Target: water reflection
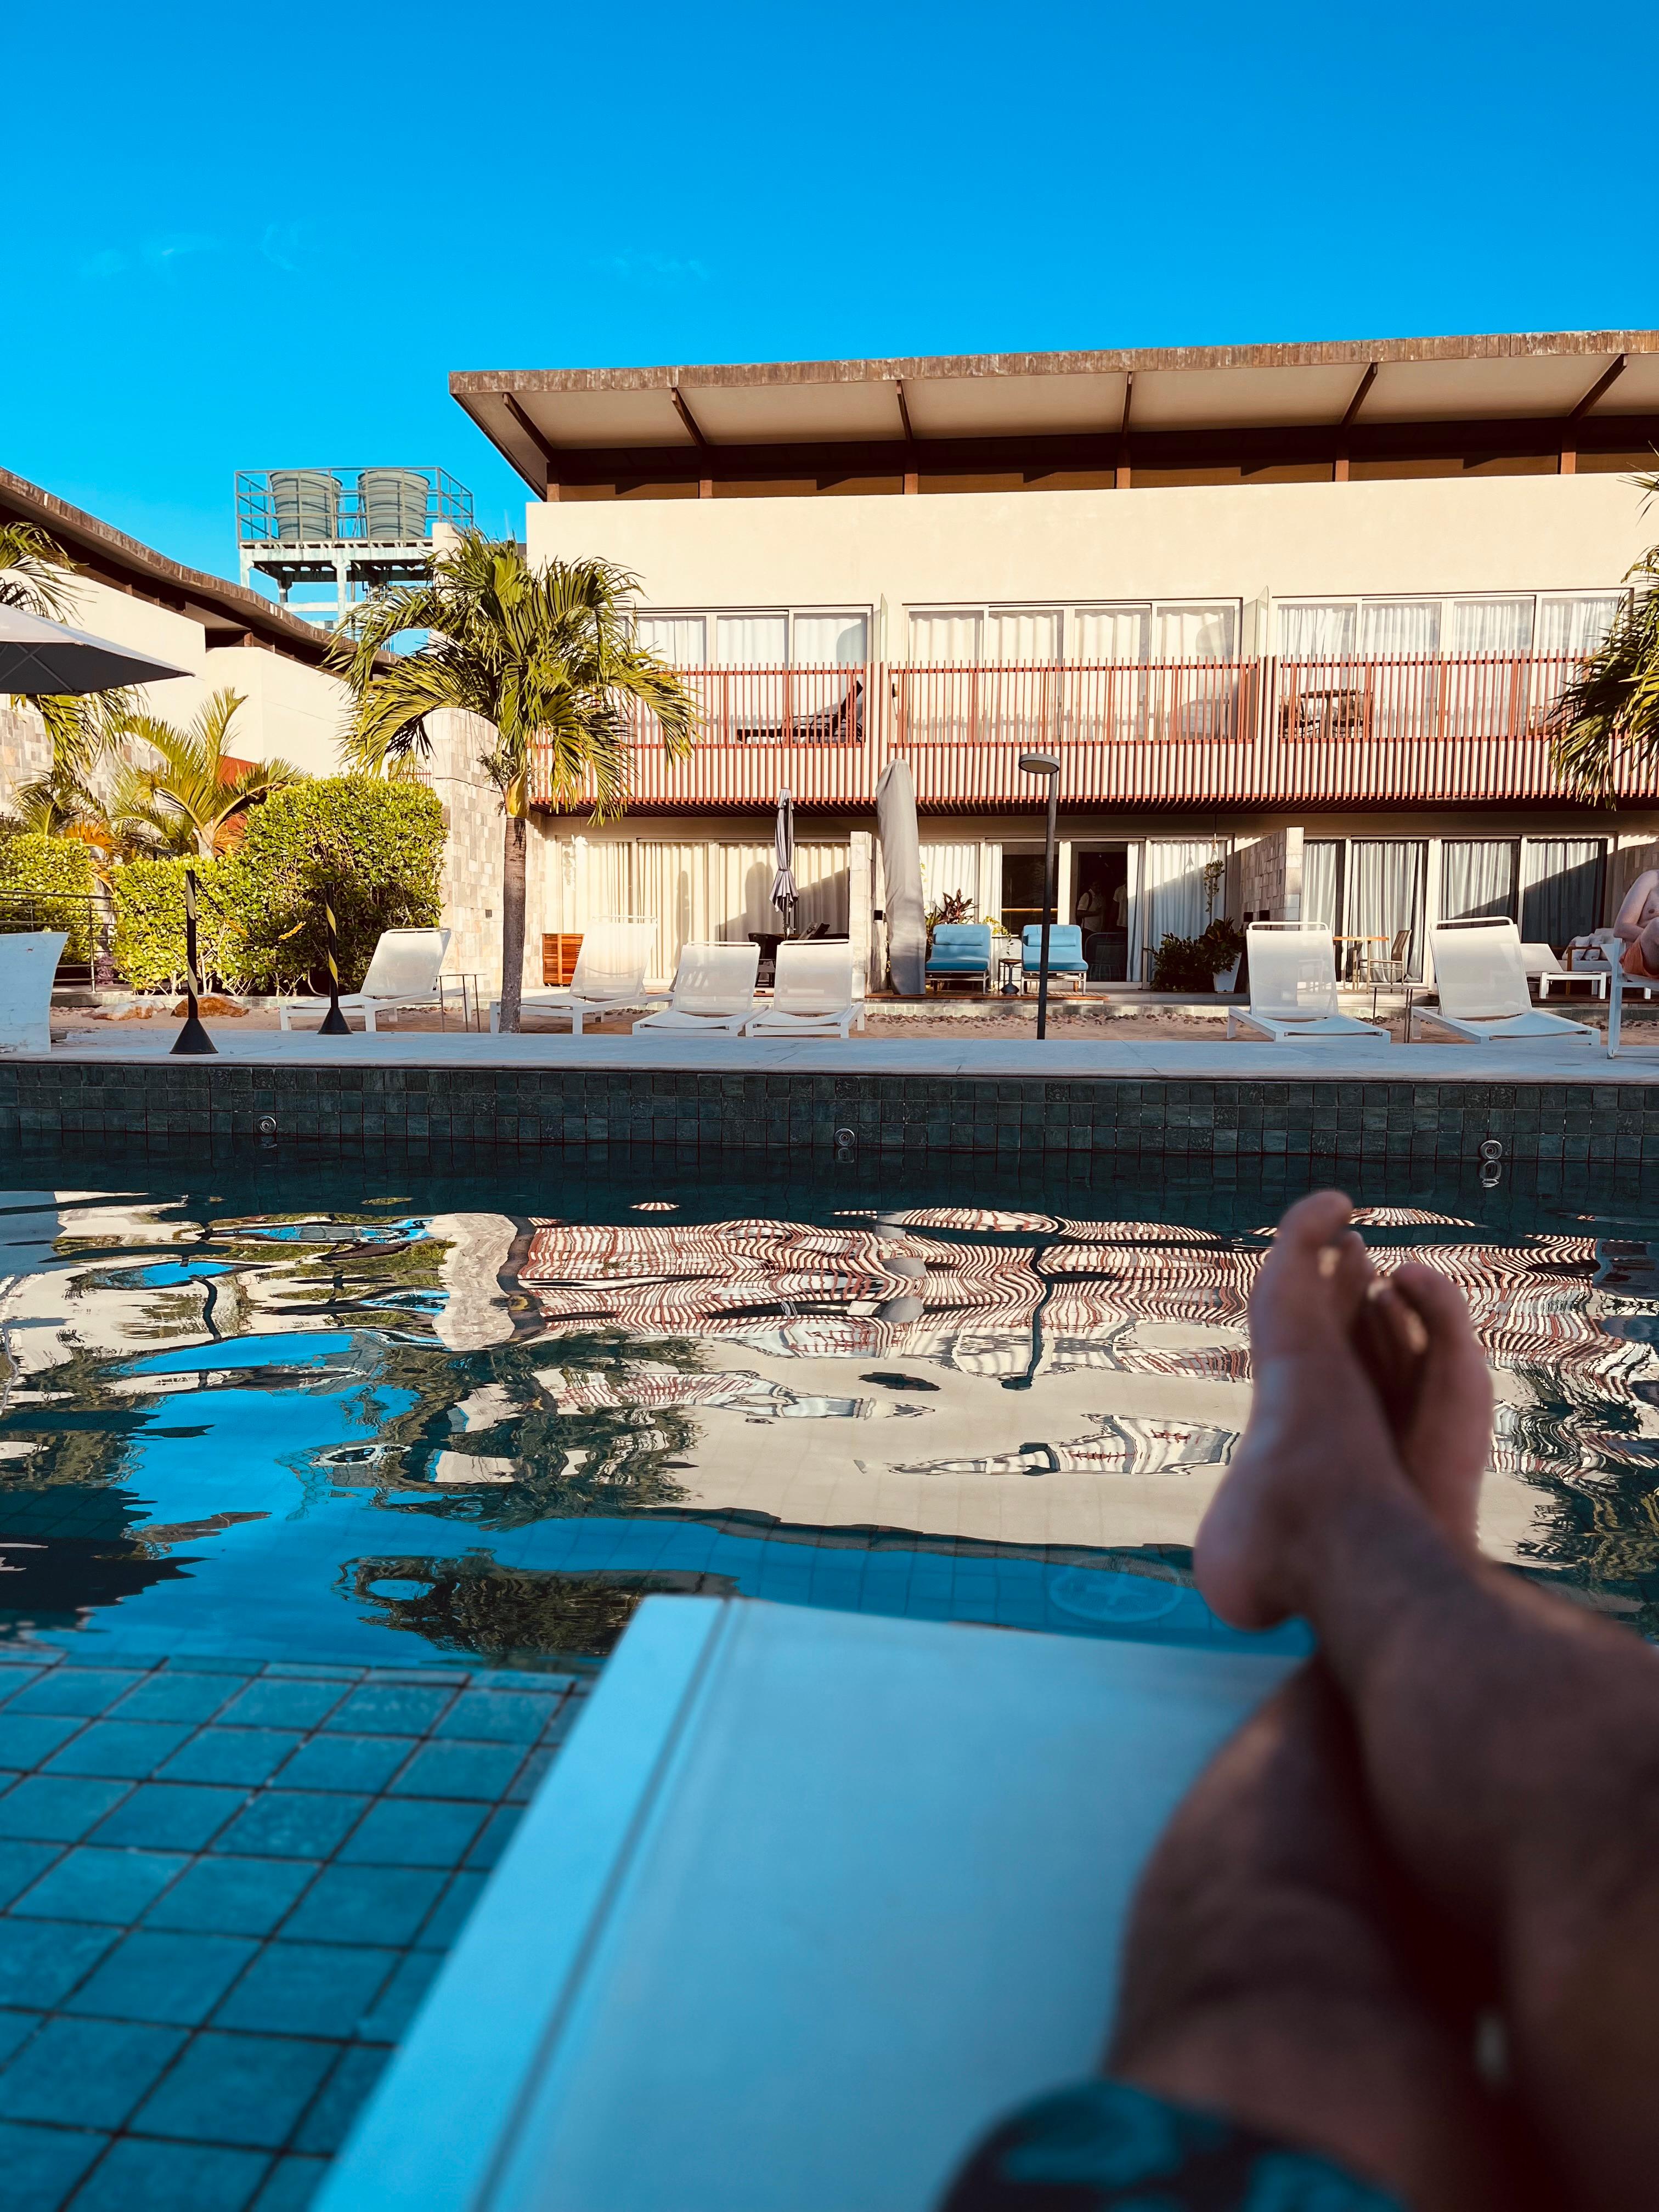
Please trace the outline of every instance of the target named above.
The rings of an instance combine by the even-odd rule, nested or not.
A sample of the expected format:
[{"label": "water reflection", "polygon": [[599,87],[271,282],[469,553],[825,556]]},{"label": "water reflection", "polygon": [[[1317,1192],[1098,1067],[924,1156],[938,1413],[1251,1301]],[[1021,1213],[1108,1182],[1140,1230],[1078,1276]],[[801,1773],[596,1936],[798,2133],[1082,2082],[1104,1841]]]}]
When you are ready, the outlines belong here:
[{"label": "water reflection", "polygon": [[[1274,1210],[1222,1197],[1180,1207],[1118,1191],[1098,1210],[848,1204],[846,1186],[795,1189],[769,1212],[694,1186],[670,1194],[550,1183],[422,1212],[418,1194],[323,1200],[290,1207],[158,1191],[18,1190],[0,1196],[6,1274],[0,1310],[0,1631],[82,1631],[147,1647],[391,1657],[601,1653],[648,1589],[728,1589],[1086,1632],[1217,1635],[1184,1575],[1185,1548],[1244,1422],[1249,1391],[1246,1305]],[[1659,1621],[1659,1218],[1540,1210],[1486,1224],[1467,1208],[1394,1204],[1362,1215],[1381,1266],[1425,1261],[1461,1284],[1498,1382],[1499,1423],[1482,1535],[1494,1554],[1574,1580],[1600,1605]]]}]

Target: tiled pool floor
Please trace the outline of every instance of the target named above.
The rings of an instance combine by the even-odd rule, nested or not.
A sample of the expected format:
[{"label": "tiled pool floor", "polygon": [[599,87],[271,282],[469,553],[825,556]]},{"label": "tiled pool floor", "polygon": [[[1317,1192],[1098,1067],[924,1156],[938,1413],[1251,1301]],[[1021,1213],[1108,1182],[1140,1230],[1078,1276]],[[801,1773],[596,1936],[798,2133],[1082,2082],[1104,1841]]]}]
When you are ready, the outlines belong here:
[{"label": "tiled pool floor", "polygon": [[0,1653],[0,2197],[12,2212],[296,2212],[306,2204],[580,1706],[581,1677],[427,1666],[417,1670],[197,1658],[118,1663],[35,1644]]}]

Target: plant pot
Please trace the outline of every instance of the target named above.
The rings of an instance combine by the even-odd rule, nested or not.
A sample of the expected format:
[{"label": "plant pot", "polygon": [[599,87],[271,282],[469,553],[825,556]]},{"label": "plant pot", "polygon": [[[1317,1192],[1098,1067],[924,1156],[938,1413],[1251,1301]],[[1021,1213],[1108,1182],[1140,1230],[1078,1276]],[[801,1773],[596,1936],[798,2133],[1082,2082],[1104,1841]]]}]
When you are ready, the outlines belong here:
[{"label": "plant pot", "polygon": [[1229,968],[1216,972],[1212,980],[1212,988],[1217,994],[1229,994],[1234,990],[1242,962],[1242,955],[1239,959],[1236,959]]}]

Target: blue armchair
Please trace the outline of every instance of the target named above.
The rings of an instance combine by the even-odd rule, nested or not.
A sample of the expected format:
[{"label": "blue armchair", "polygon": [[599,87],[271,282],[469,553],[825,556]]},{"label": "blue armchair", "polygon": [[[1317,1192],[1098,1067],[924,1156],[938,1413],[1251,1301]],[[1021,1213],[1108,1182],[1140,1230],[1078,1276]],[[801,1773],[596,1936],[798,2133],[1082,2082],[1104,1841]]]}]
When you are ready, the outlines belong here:
[{"label": "blue armchair", "polygon": [[[1048,970],[1051,977],[1071,976],[1081,981],[1088,975],[1088,963],[1084,957],[1081,927],[1075,925],[1054,925],[1050,927]],[[1040,972],[1042,930],[1040,925],[1026,925],[1022,931],[1022,980],[1036,977]]]},{"label": "blue armchair", "polygon": [[928,983],[943,980],[961,981],[976,977],[988,988],[991,961],[992,932],[989,924],[939,924],[934,928],[933,950],[926,963],[926,979]]}]

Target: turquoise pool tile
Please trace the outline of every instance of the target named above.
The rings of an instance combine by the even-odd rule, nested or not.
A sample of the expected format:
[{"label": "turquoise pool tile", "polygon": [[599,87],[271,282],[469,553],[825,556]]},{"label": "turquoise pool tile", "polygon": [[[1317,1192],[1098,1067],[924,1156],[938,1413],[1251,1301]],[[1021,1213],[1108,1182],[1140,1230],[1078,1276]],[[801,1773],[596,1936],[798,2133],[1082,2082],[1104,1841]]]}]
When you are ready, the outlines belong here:
[{"label": "turquoise pool tile", "polygon": [[143,1917],[148,1928],[258,1936],[270,1933],[318,1871],[315,1861],[207,1856],[200,1859]]},{"label": "turquoise pool tile", "polygon": [[529,1753],[507,1794],[507,1802],[515,1804],[528,1804],[557,1754],[558,1746],[541,1745]]},{"label": "turquoise pool tile", "polygon": [[270,2166],[268,2154],[216,2148],[131,2137],[116,2142],[71,2200],[66,2212],[245,2212]]},{"label": "turquoise pool tile", "polygon": [[355,1736],[323,1732],[304,1743],[283,1769],[278,1778],[281,1786],[331,1791],[376,1793],[384,1788],[416,1747],[417,1739],[383,1735]]},{"label": "turquoise pool tile", "polygon": [[294,2034],[344,2038],[353,2036],[360,2021],[372,2008],[399,1957],[389,1949],[278,1942],[267,1945],[216,2014],[215,2027]]},{"label": "turquoise pool tile", "polygon": [[454,1942],[488,1879],[483,1873],[459,1872],[453,1876],[440,1901],[417,1939],[418,1948],[447,1948]]},{"label": "turquoise pool tile", "polygon": [[156,1767],[190,1736],[193,1724],[109,1719],[88,1726],[45,1763],[47,1773],[101,1776],[136,1781],[148,1778]]},{"label": "turquoise pool tile", "polygon": [[123,1800],[131,1786],[128,1782],[80,1777],[33,1775],[26,1777],[0,1798],[0,1837],[68,1843],[77,1841]]},{"label": "turquoise pool tile", "polygon": [[342,1863],[452,1867],[464,1856],[485,1818],[483,1807],[472,1803],[417,1799],[385,1799],[374,1804],[338,1853]]},{"label": "turquoise pool tile", "polygon": [[63,2125],[108,2129],[119,2127],[174,2057],[186,2039],[176,2030],[134,2023],[61,2018],[47,2021],[21,2052],[0,2073],[0,2117],[52,2122]]},{"label": "turquoise pool tile", "polygon": [[282,2148],[338,2055],[338,2045],[289,2035],[231,2034],[210,2030],[198,2035],[128,2124],[132,2132],[276,2151]]},{"label": "turquoise pool tile", "polygon": [[155,1783],[141,1784],[119,1807],[100,1824],[92,1839],[97,1844],[193,1851],[204,1849],[246,1801],[247,1793],[241,1790]]},{"label": "turquoise pool tile", "polygon": [[294,2140],[295,2150],[331,2154],[341,2147],[359,2111],[390,2057],[392,2052],[384,2045],[354,2045],[344,2050],[333,2075],[306,2118]]},{"label": "turquoise pool tile", "polygon": [[9,2060],[35,2030],[44,2015],[35,2012],[0,2010],[0,2065]]},{"label": "turquoise pool tile", "polygon": [[0,2123],[0,2172],[3,2172],[4,2199],[8,2212],[56,2212],[109,2140],[105,2135],[53,2127]]},{"label": "turquoise pool tile", "polygon": [[266,1782],[301,1740],[299,1733],[215,1725],[203,1729],[167,1762],[157,1778],[179,1782],[254,1786]]},{"label": "turquoise pool tile", "polygon": [[112,1717],[121,1719],[203,1723],[212,1718],[235,1692],[239,1678],[228,1678],[216,1673],[184,1672],[171,1665],[141,1680],[112,1710]]},{"label": "turquoise pool tile", "polygon": [[24,1665],[7,1662],[0,1663],[0,1705],[40,1679],[46,1670],[44,1667]]},{"label": "turquoise pool tile", "polygon": [[490,1870],[496,1865],[523,1816],[524,1807],[504,1804],[492,1814],[483,1831],[466,1856],[465,1864],[470,1869]]},{"label": "turquoise pool tile", "polygon": [[56,2008],[104,1955],[116,1938],[112,1929],[79,1923],[7,1919],[0,1920],[0,2005],[49,2010]]},{"label": "turquoise pool tile", "polygon": [[520,1746],[511,1744],[434,1741],[424,1745],[390,1787],[389,1794],[446,1799],[476,1800],[493,1804],[504,1794],[524,1756]]},{"label": "turquoise pool tile", "polygon": [[533,1743],[560,1701],[557,1697],[531,1693],[468,1691],[462,1695],[432,1732],[441,1739],[459,1738],[478,1741],[498,1741],[528,1745]]},{"label": "turquoise pool tile", "polygon": [[11,1841],[0,1843],[0,1911],[38,1878],[59,1856],[62,1847],[57,1844]]},{"label": "turquoise pool tile", "polygon": [[29,1770],[57,1750],[88,1724],[82,1717],[6,1712],[0,1712],[0,1767]]},{"label": "turquoise pool tile", "polygon": [[431,1729],[456,1696],[453,1688],[396,1684],[366,1684],[355,1690],[348,1699],[330,1716],[325,1725],[328,1730],[350,1733],[421,1735]]},{"label": "turquoise pool tile", "polygon": [[115,1672],[60,1665],[10,1701],[7,1713],[28,1712],[90,1717],[100,1713],[143,1678],[137,1671]]},{"label": "turquoise pool tile", "polygon": [[328,2170],[328,2160],[321,2157],[291,2155],[282,2158],[271,2170],[254,2203],[253,2212],[307,2212]]},{"label": "turquoise pool tile", "polygon": [[319,1725],[349,1692],[349,1682],[264,1677],[251,1683],[220,1717],[228,1724],[307,1730]]},{"label": "turquoise pool tile", "polygon": [[441,1871],[424,1868],[332,1865],[325,1869],[283,1929],[284,1939],[340,1943],[401,1945],[411,1943],[445,1885]]},{"label": "turquoise pool tile", "polygon": [[365,1797],[271,1789],[263,1791],[213,1844],[214,1852],[246,1856],[321,1859],[331,1856],[357,1821],[369,1801]]},{"label": "turquoise pool tile", "polygon": [[434,1951],[407,1953],[373,2006],[358,2023],[357,2034],[365,2042],[394,2044],[404,2037],[428,1989],[444,1963],[443,1955]]},{"label": "turquoise pool tile", "polygon": [[166,1932],[141,1929],[129,1934],[64,2008],[76,2014],[189,2027],[201,2024],[259,1947],[252,1940],[211,1934]]},{"label": "turquoise pool tile", "polygon": [[183,1855],[115,1850],[85,1844],[71,1850],[11,1908],[18,1916],[112,1923],[125,1927],[136,1920],[190,1863]]}]

